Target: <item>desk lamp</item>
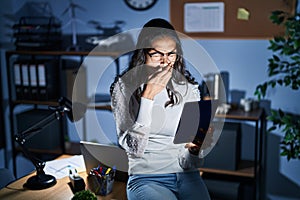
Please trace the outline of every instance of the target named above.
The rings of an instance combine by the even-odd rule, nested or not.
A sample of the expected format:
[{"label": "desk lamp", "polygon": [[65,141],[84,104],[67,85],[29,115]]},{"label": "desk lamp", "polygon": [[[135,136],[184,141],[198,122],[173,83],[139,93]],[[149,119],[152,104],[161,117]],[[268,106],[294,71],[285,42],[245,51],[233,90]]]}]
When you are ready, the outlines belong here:
[{"label": "desk lamp", "polygon": [[41,131],[46,127],[53,123],[54,121],[59,120],[63,117],[65,112],[69,118],[73,123],[75,120],[79,120],[79,118],[74,119],[73,114],[73,107],[76,106],[75,109],[81,111],[81,118],[84,115],[85,107],[83,104],[77,103],[73,106],[71,101],[64,97],[61,97],[58,102],[59,102],[59,106],[49,106],[49,109],[54,111],[50,115],[35,124],[24,131],[23,131],[15,136],[15,141],[20,145],[21,149],[26,157],[33,163],[36,169],[36,175],[30,177],[24,185],[24,187],[29,189],[36,190],[45,189],[54,186],[57,182],[55,177],[51,175],[45,174],[44,169],[46,163],[32,155],[25,146],[26,141],[33,136]]}]

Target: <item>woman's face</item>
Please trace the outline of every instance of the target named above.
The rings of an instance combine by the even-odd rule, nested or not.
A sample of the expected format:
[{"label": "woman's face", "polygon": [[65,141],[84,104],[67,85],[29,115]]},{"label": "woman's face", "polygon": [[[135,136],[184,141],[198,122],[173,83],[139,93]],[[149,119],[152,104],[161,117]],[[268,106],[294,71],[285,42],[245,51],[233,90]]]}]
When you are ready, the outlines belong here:
[{"label": "woman's face", "polygon": [[175,61],[177,56],[176,53],[176,42],[171,38],[166,36],[161,38],[160,38],[152,42],[152,49],[148,51],[147,55],[146,56],[146,64],[153,67],[164,67],[169,65],[172,67]]}]

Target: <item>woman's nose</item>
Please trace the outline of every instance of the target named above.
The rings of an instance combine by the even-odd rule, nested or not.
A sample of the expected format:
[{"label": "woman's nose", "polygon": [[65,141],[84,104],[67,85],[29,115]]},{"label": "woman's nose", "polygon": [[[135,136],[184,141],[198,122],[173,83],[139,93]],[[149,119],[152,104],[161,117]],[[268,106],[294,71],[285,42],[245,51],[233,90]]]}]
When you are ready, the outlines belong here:
[{"label": "woman's nose", "polygon": [[169,63],[170,63],[170,61],[168,55],[164,54],[163,57],[163,61]]}]

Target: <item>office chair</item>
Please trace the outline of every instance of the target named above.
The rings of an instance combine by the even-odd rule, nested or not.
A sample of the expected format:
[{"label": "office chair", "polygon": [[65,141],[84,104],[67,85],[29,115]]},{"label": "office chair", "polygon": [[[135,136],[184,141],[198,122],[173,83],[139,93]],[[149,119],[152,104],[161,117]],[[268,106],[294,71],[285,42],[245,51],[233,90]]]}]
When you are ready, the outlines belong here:
[{"label": "office chair", "polygon": [[7,185],[11,182],[15,180],[15,178],[13,174],[9,169],[5,168],[0,168],[0,189],[4,188]]}]

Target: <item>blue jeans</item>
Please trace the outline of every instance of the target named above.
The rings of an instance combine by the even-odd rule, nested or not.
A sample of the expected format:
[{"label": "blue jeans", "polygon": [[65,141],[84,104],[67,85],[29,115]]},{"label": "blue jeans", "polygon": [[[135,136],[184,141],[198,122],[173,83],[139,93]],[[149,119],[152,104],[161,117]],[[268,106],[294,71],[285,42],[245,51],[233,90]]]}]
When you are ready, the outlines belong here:
[{"label": "blue jeans", "polygon": [[155,200],[159,199],[170,200],[209,200],[210,198],[209,194],[205,185],[198,171],[194,171],[192,172],[188,172],[169,174],[152,174],[134,175],[130,176],[127,185],[127,198],[130,200]]}]

